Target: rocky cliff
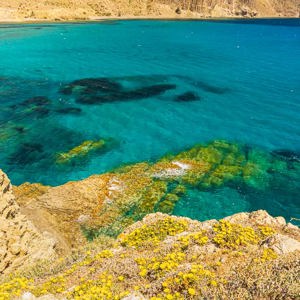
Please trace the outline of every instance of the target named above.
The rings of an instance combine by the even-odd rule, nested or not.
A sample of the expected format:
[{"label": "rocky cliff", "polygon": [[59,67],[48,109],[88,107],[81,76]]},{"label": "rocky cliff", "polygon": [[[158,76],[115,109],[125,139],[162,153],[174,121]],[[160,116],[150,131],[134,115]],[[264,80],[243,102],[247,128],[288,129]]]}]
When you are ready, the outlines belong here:
[{"label": "rocky cliff", "polygon": [[72,20],[79,19],[86,20],[107,17],[119,17],[128,18],[132,17],[169,18],[231,17],[299,17],[300,8],[300,4],[298,0],[234,0],[227,1],[219,0],[149,0],[145,1],[137,0],[68,0],[50,0],[46,1],[30,0],[12,0],[10,1],[0,0],[0,20],[5,21],[46,20]]},{"label": "rocky cliff", "polygon": [[55,257],[55,246],[56,242],[51,235],[46,232],[40,233],[32,223],[20,212],[20,208],[16,202],[12,191],[12,187],[9,180],[5,174],[0,169],[0,275],[18,269],[23,265],[35,262],[41,259],[49,259]]},{"label": "rocky cliff", "polygon": [[[1,242],[0,299],[6,300],[15,299],[89,299],[148,299],[155,300],[170,299],[177,300],[207,298],[242,299],[294,299],[300,292],[300,228],[287,222],[281,217],[271,217],[266,211],[258,211],[250,213],[239,213],[220,220],[211,220],[203,222],[161,213],[148,214],[143,199],[152,199],[155,194],[160,199],[163,187],[157,178],[177,178],[205,172],[207,165],[193,163],[187,170],[187,158],[184,163],[178,160],[169,162],[165,161],[150,165],[143,163],[125,167],[115,172],[92,176],[84,180],[54,187],[26,183],[13,189],[6,175],[0,171],[0,226]],[[139,222],[120,222],[122,210],[129,203],[140,203],[141,215],[147,215]],[[83,226],[96,226],[97,232],[92,242],[85,240]],[[154,194],[149,195],[149,185],[154,184],[151,180],[152,176],[156,177]],[[22,272],[8,277],[1,276],[17,270]],[[99,227],[107,225],[109,230],[99,232]],[[117,235],[115,227],[123,231]],[[148,194],[143,193],[146,185]],[[53,261],[59,255],[61,259]]]}]

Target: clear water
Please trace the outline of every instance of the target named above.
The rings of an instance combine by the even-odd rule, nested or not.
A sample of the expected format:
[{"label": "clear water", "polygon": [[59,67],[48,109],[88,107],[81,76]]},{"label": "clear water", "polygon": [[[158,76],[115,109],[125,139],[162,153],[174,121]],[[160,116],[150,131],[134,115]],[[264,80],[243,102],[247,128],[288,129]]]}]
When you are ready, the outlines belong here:
[{"label": "clear water", "polygon": [[[124,163],[154,160],[167,153],[181,151],[197,143],[204,143],[218,138],[256,146],[269,152],[283,149],[300,153],[300,19],[289,20],[219,21],[114,21],[84,24],[0,25],[0,167],[9,174],[13,184],[20,184],[26,181],[55,185],[88,177],[92,174],[105,172]],[[300,216],[300,169],[292,179],[280,178],[267,192],[247,191],[241,192],[229,187],[208,191],[191,190],[178,204],[174,213],[200,219],[224,216],[235,212],[263,208],[276,215],[283,215],[288,218]],[[104,77],[119,83],[128,91],[163,84],[174,84],[177,88],[144,97],[94,104],[76,103],[76,94],[67,95],[58,91],[73,80]],[[86,160],[68,167],[59,167],[52,162],[57,152],[66,151],[87,139],[112,138],[113,146],[109,151],[93,155]],[[41,109],[32,111],[33,106],[22,104],[25,100],[38,96],[47,97],[51,102]],[[196,101],[175,101],[177,96],[190,91],[201,97]],[[78,107],[82,112],[62,113],[60,109]]]}]

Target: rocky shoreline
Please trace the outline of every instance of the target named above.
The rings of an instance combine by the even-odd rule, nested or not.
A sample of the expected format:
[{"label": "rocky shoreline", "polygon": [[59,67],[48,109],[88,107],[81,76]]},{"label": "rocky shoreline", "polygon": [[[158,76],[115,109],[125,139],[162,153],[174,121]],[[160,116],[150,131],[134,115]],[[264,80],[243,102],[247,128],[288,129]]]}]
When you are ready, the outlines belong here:
[{"label": "rocky shoreline", "polygon": [[[265,211],[258,211],[250,213],[240,213],[227,217],[220,221],[212,220],[201,222],[160,213],[148,214],[140,221],[126,227],[124,231],[115,238],[102,234],[89,243],[80,232],[80,224],[87,222],[91,216],[74,214],[71,209],[82,206],[87,211],[93,211],[99,204],[97,202],[105,186],[110,185],[112,193],[118,192],[119,182],[108,182],[103,175],[96,175],[80,182],[73,182],[54,188],[43,186],[39,184],[27,184],[13,188],[5,174],[0,171],[0,232],[1,236],[0,293],[1,299],[136,299],[200,299],[196,297],[219,297],[234,299],[260,297],[284,299],[291,299],[299,293],[300,243],[300,228],[287,222],[281,217],[272,217]],[[254,289],[251,285],[253,281],[259,283]]]}]

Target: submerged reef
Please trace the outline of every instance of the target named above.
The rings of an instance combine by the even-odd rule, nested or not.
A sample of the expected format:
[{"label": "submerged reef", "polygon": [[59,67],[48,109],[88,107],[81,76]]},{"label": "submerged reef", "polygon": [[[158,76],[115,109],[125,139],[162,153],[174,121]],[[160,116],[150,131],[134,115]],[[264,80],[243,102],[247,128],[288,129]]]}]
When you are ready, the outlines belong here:
[{"label": "submerged reef", "polygon": [[71,107],[63,103],[56,104],[45,96],[36,96],[23,101],[23,102],[15,104],[9,106],[10,109],[13,110],[14,117],[11,119],[20,119],[20,118],[24,119],[29,118],[38,119],[45,118],[56,113],[63,114],[72,114],[78,115],[83,111],[77,107]]},{"label": "submerged reef", "polygon": [[70,172],[75,165],[79,168],[86,165],[95,157],[101,155],[118,147],[118,142],[108,137],[101,138],[96,132],[91,134],[83,134],[60,125],[53,121],[49,120],[46,127],[42,119],[32,124],[24,122],[17,123],[9,122],[0,127],[0,146],[3,151],[2,167],[6,170],[10,170],[23,178],[18,182],[31,181],[36,181],[36,174],[41,174],[41,170],[46,170],[58,174]]},{"label": "submerged reef", "polygon": [[56,163],[58,164],[62,164],[69,163],[80,158],[86,157],[88,155],[92,152],[103,150],[106,145],[106,141],[102,139],[95,141],[85,141],[81,144],[73,148],[67,152],[62,153],[58,153],[56,157]]},{"label": "submerged reef", "polygon": [[299,178],[299,163],[293,162],[295,168],[294,173],[290,171],[290,164],[268,153],[243,145],[235,144],[224,141],[215,141],[205,145],[199,145],[175,155],[168,155],[154,163],[141,163],[125,166],[106,174],[105,179],[107,183],[103,191],[103,198],[99,203],[99,207],[94,209],[92,219],[81,226],[88,239],[92,239],[103,233],[114,236],[120,232],[127,226],[141,219],[150,212],[160,212],[172,214],[177,204],[190,189],[197,189],[201,191],[210,191],[227,186],[240,192],[253,193],[267,193],[274,183],[281,179],[273,174],[279,174],[290,180],[297,190],[297,183],[295,178]]}]

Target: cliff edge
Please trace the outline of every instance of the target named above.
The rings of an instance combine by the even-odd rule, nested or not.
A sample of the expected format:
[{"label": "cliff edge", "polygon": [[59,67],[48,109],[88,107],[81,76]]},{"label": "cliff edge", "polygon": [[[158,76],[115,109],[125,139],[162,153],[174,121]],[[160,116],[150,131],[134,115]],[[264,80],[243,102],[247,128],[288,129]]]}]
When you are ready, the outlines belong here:
[{"label": "cliff edge", "polygon": [[[141,220],[128,225],[116,236],[110,231],[98,233],[91,242],[84,241],[80,226],[89,222],[88,215],[78,214],[90,212],[101,202],[101,197],[107,202],[123,202],[123,198],[118,199],[123,192],[127,198],[129,191],[124,190],[125,178],[116,178],[114,174],[96,175],[81,181],[68,183],[58,187],[49,187],[38,184],[24,184],[18,187],[14,187],[15,197],[9,179],[1,170],[0,175],[0,220],[1,250],[0,299],[6,300],[15,299],[23,300],[88,299],[156,300],[169,299],[178,300],[206,298],[239,299],[295,299],[300,292],[300,228],[287,222],[281,217],[272,217],[264,210],[248,213],[239,213],[220,220],[210,220],[203,222],[161,213],[148,214]],[[116,222],[115,218],[119,212],[114,209],[110,211],[111,222]],[[131,199],[141,197],[135,189],[130,195]],[[56,251],[64,248],[64,242],[68,245],[65,252]],[[139,173],[138,166],[133,166],[134,173]],[[108,218],[104,213],[97,218]],[[142,184],[129,176],[138,185]],[[44,232],[48,225],[49,232]],[[52,260],[59,255],[60,259]],[[147,171],[149,176],[153,170]]]},{"label": "cliff edge", "polygon": [[30,264],[42,259],[50,259],[55,257],[55,248],[56,242],[51,235],[46,232],[40,233],[27,217],[21,213],[18,205],[12,192],[12,187],[9,180],[5,174],[0,169],[0,275],[4,273],[8,273],[19,268],[25,264]]}]

